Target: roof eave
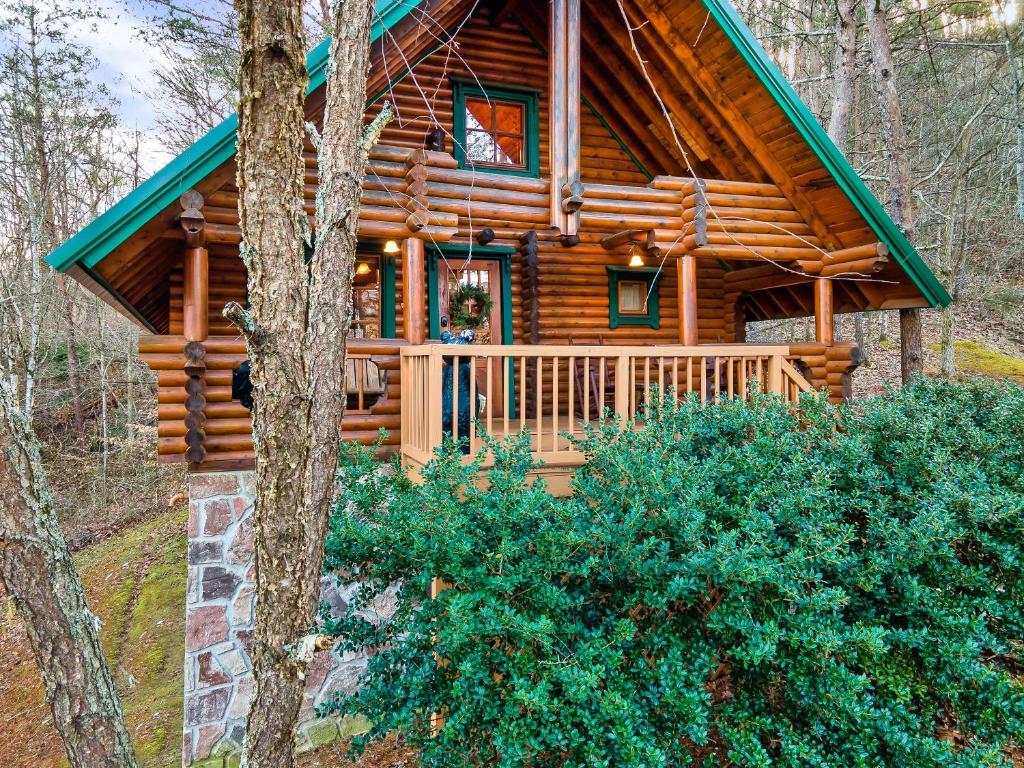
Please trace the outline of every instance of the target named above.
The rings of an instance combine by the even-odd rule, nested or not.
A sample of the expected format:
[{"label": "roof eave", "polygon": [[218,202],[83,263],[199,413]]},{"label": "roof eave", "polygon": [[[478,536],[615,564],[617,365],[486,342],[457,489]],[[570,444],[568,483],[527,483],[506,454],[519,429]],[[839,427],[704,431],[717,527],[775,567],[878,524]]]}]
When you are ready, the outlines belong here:
[{"label": "roof eave", "polygon": [[[90,270],[104,258],[133,235],[141,227],[175,201],[179,196],[199,183],[236,154],[237,114],[232,114],[134,190],[49,254],[45,260],[57,271],[66,272],[74,263]],[[378,0],[370,42],[375,41],[417,6],[423,0]],[[326,79],[330,42],[329,37],[315,47],[307,56],[308,85],[307,96],[325,83]]]},{"label": "roof eave", "polygon": [[931,307],[947,306],[952,300],[945,288],[932,272],[896,224],[884,209],[786,80],[728,0],[702,0],[709,12],[811,148],[835,181],[881,241],[886,243],[897,262],[914,283]]}]

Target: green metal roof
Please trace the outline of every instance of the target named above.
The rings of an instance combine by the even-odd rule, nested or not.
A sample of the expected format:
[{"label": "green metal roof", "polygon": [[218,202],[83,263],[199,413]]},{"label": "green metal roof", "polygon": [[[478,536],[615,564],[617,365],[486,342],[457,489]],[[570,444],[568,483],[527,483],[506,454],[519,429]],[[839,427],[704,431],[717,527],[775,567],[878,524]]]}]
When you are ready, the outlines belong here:
[{"label": "green metal roof", "polygon": [[[46,261],[61,273],[76,263],[90,270],[144,225],[208,175],[234,156],[236,149],[237,114],[233,114],[217,126],[78,233],[49,254]],[[371,32],[371,42],[377,40],[423,0],[376,0],[375,18]],[[321,43],[308,54],[307,61],[309,80],[307,94],[324,84],[327,72],[329,39]]]},{"label": "green metal roof", "polygon": [[881,241],[886,243],[899,264],[932,306],[947,306],[951,301],[951,297],[898,227],[790,85],[752,33],[727,0],[703,0],[705,6],[761,82],[776,101],[839,186]]},{"label": "green metal roof", "polygon": [[[840,187],[881,241],[885,242],[899,264],[932,306],[946,306],[951,300],[948,293],[828,136],[727,0],[703,0],[707,9]],[[235,154],[237,115],[232,115],[80,232],[51,253],[46,259],[57,271],[64,271],[76,263],[89,270],[150,220]],[[423,0],[376,0],[376,17],[371,34],[371,41],[377,40]],[[326,81],[329,41],[325,40],[308,55],[307,63],[310,79],[307,94],[320,86]]]}]

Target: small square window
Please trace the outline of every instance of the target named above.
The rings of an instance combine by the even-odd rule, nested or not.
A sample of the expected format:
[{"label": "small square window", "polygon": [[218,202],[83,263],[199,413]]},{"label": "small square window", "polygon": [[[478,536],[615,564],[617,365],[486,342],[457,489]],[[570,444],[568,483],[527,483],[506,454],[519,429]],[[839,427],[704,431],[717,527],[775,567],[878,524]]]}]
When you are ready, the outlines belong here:
[{"label": "small square window", "polygon": [[500,87],[481,87],[475,83],[465,83],[455,80],[453,84],[454,108],[454,153],[461,167],[520,175],[539,175],[539,131],[536,91],[518,91]]},{"label": "small square window", "polygon": [[619,299],[619,313],[625,315],[642,315],[647,313],[647,295],[649,284],[645,281],[637,281],[620,279],[618,283]]},{"label": "small square window", "polygon": [[635,268],[612,266],[606,266],[609,277],[609,327],[613,329],[621,325],[644,325],[655,329],[660,328],[658,285],[661,274],[660,269],[650,268]]}]

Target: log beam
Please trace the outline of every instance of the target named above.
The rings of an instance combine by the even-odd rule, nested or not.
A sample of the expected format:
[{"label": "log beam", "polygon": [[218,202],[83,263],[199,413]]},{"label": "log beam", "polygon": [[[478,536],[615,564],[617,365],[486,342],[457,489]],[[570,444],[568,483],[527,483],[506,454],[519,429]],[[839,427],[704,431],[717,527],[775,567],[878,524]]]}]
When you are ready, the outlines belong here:
[{"label": "log beam", "polygon": [[402,243],[403,268],[402,272],[404,337],[412,344],[422,344],[426,338],[425,302],[426,294],[424,241],[417,238],[406,238]]},{"label": "log beam", "polygon": [[563,190],[571,189],[572,185],[579,182],[580,162],[580,0],[552,0],[549,30],[549,65],[550,177],[550,212],[549,223],[560,231],[563,236],[571,238],[578,233],[579,226],[578,207],[566,209],[563,205]]}]

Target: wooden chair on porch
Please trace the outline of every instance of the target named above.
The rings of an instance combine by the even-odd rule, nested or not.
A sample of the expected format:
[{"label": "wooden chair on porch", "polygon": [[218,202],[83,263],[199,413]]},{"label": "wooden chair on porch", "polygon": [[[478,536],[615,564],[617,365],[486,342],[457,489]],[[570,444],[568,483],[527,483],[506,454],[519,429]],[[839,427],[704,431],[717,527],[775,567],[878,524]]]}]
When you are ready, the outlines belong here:
[{"label": "wooden chair on porch", "polygon": [[[574,362],[575,394],[574,412],[577,417],[597,421],[605,408],[615,409],[615,367],[601,358],[585,359],[577,356]],[[604,347],[604,336],[599,334],[598,345]],[[568,336],[568,342],[570,346],[576,345],[573,336]],[[602,383],[604,396],[601,400]]]}]

